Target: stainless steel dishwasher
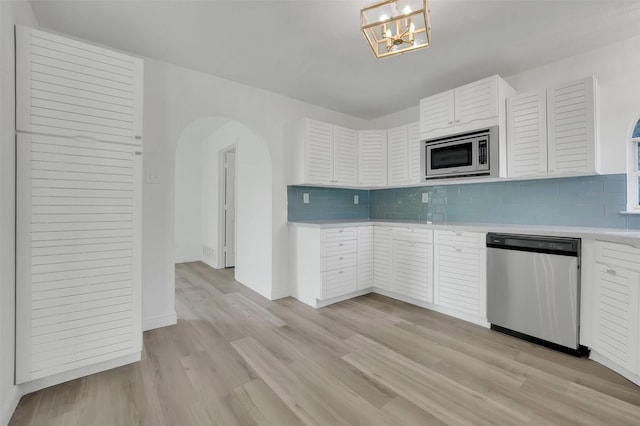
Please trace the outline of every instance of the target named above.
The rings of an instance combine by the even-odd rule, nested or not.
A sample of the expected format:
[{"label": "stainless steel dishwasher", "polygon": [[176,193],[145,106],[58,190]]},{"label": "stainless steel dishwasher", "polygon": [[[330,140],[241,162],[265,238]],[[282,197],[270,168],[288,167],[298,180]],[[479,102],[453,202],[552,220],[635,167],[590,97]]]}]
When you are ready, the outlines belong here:
[{"label": "stainless steel dishwasher", "polygon": [[586,352],[586,348],[579,345],[580,243],[580,239],[556,237],[487,233],[487,317],[493,329],[580,356]]}]

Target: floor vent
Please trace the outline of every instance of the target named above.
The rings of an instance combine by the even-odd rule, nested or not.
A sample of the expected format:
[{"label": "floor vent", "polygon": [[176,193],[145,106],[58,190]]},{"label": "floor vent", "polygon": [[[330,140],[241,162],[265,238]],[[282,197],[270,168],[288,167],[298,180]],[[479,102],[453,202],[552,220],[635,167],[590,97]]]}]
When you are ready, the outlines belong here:
[{"label": "floor vent", "polygon": [[203,257],[211,260],[215,260],[215,249],[206,245],[203,245],[202,248],[202,253]]}]

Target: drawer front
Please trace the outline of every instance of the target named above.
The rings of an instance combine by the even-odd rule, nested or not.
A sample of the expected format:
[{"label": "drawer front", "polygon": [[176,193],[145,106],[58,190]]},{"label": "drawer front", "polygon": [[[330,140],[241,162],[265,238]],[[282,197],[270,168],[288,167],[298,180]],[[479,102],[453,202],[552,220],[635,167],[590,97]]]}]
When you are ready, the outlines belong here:
[{"label": "drawer front", "polygon": [[349,240],[353,240],[357,239],[358,227],[346,227],[344,228],[337,228],[323,229],[321,232],[321,242],[329,242]]},{"label": "drawer front", "polygon": [[357,240],[347,240],[343,241],[339,240],[337,241],[325,242],[321,244],[321,256],[324,257],[335,256],[347,254],[352,253],[356,253],[357,245]]},{"label": "drawer front", "polygon": [[321,258],[321,271],[327,271],[337,269],[355,266],[357,265],[357,257],[355,252],[353,253],[343,254],[334,256],[324,257]]},{"label": "drawer front", "polygon": [[435,230],[435,240],[436,244],[447,245],[457,247],[465,247],[482,248],[486,246],[486,233],[470,232],[466,232],[451,230]]},{"label": "drawer front", "polygon": [[634,271],[640,271],[640,249],[629,245],[605,242],[598,241],[596,245],[596,261],[608,265],[614,265],[624,267]]},{"label": "drawer front", "polygon": [[393,229],[393,239],[397,240],[429,244],[433,242],[433,231],[426,229],[415,228],[409,227],[399,227]]},{"label": "drawer front", "polygon": [[356,291],[357,287],[357,274],[356,267],[348,267],[350,268],[345,268],[328,271],[322,273],[322,279],[321,300],[329,299],[350,293]]}]

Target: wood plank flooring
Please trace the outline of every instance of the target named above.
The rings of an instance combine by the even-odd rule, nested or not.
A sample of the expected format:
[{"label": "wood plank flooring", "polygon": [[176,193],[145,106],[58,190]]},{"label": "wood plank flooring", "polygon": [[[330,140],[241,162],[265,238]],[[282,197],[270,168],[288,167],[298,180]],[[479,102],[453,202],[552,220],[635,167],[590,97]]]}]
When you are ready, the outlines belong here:
[{"label": "wood plank flooring", "polygon": [[316,310],[288,297],[271,303],[233,280],[233,270],[216,271],[199,262],[176,266],[176,304],[179,320],[177,325],[144,333],[144,354],[141,362],[52,387],[23,397],[12,419],[10,425],[270,425],[277,426],[300,425],[532,425],[640,425],[640,387],[592,361],[575,358],[474,325],[378,295],[369,295]]}]

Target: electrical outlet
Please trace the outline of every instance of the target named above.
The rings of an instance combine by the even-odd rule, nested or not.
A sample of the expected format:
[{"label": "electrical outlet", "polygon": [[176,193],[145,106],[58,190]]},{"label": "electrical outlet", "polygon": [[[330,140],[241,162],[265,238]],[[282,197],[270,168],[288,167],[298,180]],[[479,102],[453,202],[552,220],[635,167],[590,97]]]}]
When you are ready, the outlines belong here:
[{"label": "electrical outlet", "polygon": [[145,170],[145,183],[150,184],[159,184],[160,182],[160,178],[158,173],[151,170]]},{"label": "electrical outlet", "polygon": [[422,193],[422,203],[428,203],[429,201],[429,194],[427,193]]},{"label": "electrical outlet", "polygon": [[309,193],[303,193],[303,202],[304,204],[308,204],[309,202]]},{"label": "electrical outlet", "polygon": [[359,203],[359,195],[354,195],[353,201],[354,205],[360,204]]}]

